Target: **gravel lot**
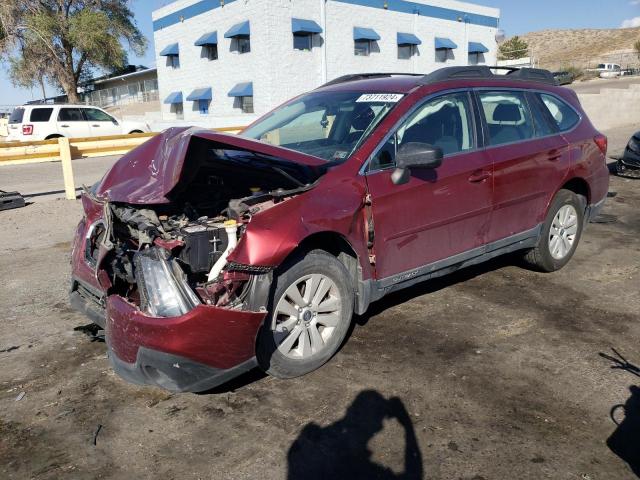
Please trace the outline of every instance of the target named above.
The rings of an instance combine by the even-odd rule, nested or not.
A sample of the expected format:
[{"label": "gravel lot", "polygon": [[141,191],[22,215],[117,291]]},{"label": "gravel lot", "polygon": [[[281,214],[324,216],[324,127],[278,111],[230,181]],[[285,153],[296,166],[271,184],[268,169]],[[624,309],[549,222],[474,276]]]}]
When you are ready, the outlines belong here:
[{"label": "gravel lot", "polygon": [[[611,190],[617,192],[604,208],[610,223],[591,223],[571,264],[556,274],[541,274],[522,269],[516,257],[507,257],[395,294],[374,305],[367,317],[359,318],[346,345],[326,367],[299,379],[281,381],[253,372],[207,395],[173,394],[154,388],[127,385],[111,372],[103,344],[74,329],[88,322],[67,305],[70,241],[81,212],[80,203],[57,199],[58,194],[34,195],[26,208],[0,213],[0,312],[0,478],[15,479],[103,478],[224,479],[323,479],[323,467],[330,463],[344,472],[340,478],[517,479],[640,479],[640,369],[640,318],[640,182],[612,177]],[[0,168],[0,188],[35,194],[62,189],[54,174],[55,164]],[[98,179],[106,164],[73,162],[86,184]],[[613,154],[619,152],[634,128],[609,132]],[[600,354],[615,356],[614,348],[630,362],[624,369]]]}]

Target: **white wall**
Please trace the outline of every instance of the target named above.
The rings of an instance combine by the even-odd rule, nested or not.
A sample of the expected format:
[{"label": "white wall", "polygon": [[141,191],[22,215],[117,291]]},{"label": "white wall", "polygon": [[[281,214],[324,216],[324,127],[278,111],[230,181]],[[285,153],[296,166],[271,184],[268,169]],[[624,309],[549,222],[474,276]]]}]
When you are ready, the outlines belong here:
[{"label": "white wall", "polygon": [[[332,1],[326,2],[326,25],[321,14],[323,0],[238,0],[154,32],[160,96],[161,103],[172,91],[183,91],[184,120],[194,122],[216,122],[248,124],[255,116],[234,108],[234,99],[226,95],[236,83],[253,81],[255,114],[262,114],[294,96],[323,84],[322,66],[325,47],[327,81],[345,74],[368,72],[407,72],[428,73],[443,66],[468,64],[467,45],[469,41],[481,42],[491,51],[483,56],[486,64],[495,64],[497,46],[495,40],[496,29],[469,24]],[[324,33],[314,36],[314,45],[310,53],[293,49],[291,17],[313,20],[324,27]],[[372,28],[382,37],[377,43],[378,50],[365,57],[355,56],[353,52],[353,26]],[[251,36],[251,52],[244,54],[230,51],[231,39],[224,38],[224,33],[235,24],[250,20]],[[397,59],[396,32],[415,33],[422,41],[417,54],[406,60]],[[193,44],[202,35],[214,30],[218,31],[218,61],[201,58],[202,48]],[[500,14],[496,9],[447,0],[431,0],[428,4],[496,17]],[[185,99],[195,88],[212,87],[213,96],[208,115],[202,117],[195,104]],[[444,63],[436,63],[434,37],[450,37],[458,46],[451,59]],[[159,52],[168,45],[178,42],[180,50],[180,69],[167,66],[165,57],[159,57]],[[154,21],[194,3],[198,0],[179,0],[153,12]],[[162,103],[162,113],[165,120],[175,120],[169,105]]]}]

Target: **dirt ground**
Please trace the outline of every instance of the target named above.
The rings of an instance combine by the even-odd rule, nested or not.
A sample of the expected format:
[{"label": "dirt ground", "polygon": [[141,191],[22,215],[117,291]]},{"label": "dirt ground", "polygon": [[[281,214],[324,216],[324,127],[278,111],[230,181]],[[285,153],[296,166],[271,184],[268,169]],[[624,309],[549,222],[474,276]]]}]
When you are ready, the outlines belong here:
[{"label": "dirt ground", "polygon": [[[590,225],[572,262],[562,271],[548,275],[522,269],[516,257],[508,257],[393,295],[374,305],[367,316],[359,318],[347,343],[325,367],[305,377],[282,382],[254,372],[208,394],[172,394],[156,388],[132,386],[113,375],[105,355],[105,345],[74,329],[89,322],[68,306],[70,238],[82,211],[78,202],[39,197],[28,207],[0,214],[0,478],[13,479],[142,479],[322,479],[329,463],[340,472],[339,478],[475,479],[632,479],[640,476],[640,181],[612,177],[610,190],[618,194],[607,201],[605,222]],[[633,128],[609,133],[614,152],[619,151]],[[13,181],[0,169],[0,185]],[[614,349],[628,360],[613,361]]]}]

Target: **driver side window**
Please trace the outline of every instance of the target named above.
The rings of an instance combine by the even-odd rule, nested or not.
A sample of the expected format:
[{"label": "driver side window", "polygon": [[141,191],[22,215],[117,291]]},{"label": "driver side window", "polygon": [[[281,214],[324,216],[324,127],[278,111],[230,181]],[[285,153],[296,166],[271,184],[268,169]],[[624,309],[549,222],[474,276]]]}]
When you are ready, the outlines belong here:
[{"label": "driver side window", "polygon": [[369,171],[384,169],[394,167],[396,151],[404,144],[413,142],[427,144],[441,148],[445,156],[451,155],[473,149],[475,146],[468,93],[456,93],[441,96],[431,100],[418,107],[377,152],[371,160],[369,167]]}]

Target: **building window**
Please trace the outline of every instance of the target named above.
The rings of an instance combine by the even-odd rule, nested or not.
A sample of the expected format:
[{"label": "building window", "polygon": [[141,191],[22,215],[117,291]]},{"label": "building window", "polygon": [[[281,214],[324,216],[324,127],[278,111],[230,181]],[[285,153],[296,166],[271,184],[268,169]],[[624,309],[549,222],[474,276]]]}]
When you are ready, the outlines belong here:
[{"label": "building window", "polygon": [[293,36],[293,45],[294,49],[306,51],[310,51],[312,47],[312,34],[302,34],[294,33]]},{"label": "building window", "polygon": [[203,100],[198,100],[198,109],[200,114],[203,115],[207,115],[209,114],[209,110],[210,100],[202,99]]},{"label": "building window", "polygon": [[253,98],[253,96],[244,96],[242,97],[241,98],[241,108],[243,113],[254,113]]},{"label": "building window", "polygon": [[184,117],[183,107],[183,103],[173,103],[170,108],[171,112],[175,114],[176,115],[176,119],[183,119]]},{"label": "building window", "polygon": [[238,52],[242,54],[243,53],[249,53],[250,51],[250,37],[246,36],[247,37],[237,37],[237,44]]},{"label": "building window", "polygon": [[446,63],[449,59],[453,57],[453,53],[452,50],[448,49],[437,49],[435,55],[435,59],[437,63]]},{"label": "building window", "polygon": [[217,60],[218,58],[218,51],[217,44],[213,45],[207,45],[205,48],[204,46],[205,50],[206,58],[209,60]]},{"label": "building window", "polygon": [[369,56],[371,48],[371,40],[354,40],[354,54],[357,56]]},{"label": "building window", "polygon": [[171,67],[172,68],[176,69],[180,67],[180,63],[179,56],[175,55],[172,55],[167,57],[167,65]]},{"label": "building window", "polygon": [[412,45],[398,45],[398,59],[410,59],[414,54],[414,46]]}]

